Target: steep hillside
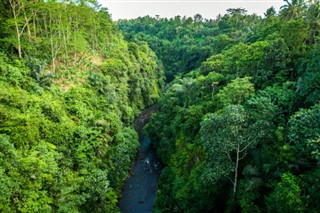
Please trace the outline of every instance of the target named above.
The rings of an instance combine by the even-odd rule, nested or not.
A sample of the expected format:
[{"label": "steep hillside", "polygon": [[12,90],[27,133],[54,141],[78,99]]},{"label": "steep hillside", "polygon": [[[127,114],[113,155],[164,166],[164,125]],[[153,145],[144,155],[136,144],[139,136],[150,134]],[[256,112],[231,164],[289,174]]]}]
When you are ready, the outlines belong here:
[{"label": "steep hillside", "polygon": [[153,104],[159,98],[163,75],[156,56],[145,43],[127,43],[117,28],[112,22],[106,9],[100,7],[93,1],[40,1],[6,0],[0,2],[0,161],[0,212],[118,212],[117,201],[138,146],[138,136],[131,125],[134,118],[142,109]]}]

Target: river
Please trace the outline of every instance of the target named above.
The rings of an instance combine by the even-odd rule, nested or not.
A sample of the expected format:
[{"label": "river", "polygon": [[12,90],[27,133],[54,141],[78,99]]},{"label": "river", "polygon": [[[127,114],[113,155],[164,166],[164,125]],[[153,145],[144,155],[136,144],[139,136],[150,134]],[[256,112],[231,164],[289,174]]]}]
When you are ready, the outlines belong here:
[{"label": "river", "polygon": [[160,162],[155,153],[155,151],[151,145],[150,137],[143,135],[142,129],[144,125],[148,122],[151,115],[156,109],[156,107],[150,107],[150,108],[143,110],[140,116],[135,120],[134,124],[135,128],[139,135],[140,147],[138,151],[137,157],[133,166],[130,172],[131,175],[127,181],[123,189],[122,193],[122,197],[119,203],[120,208],[122,213],[148,213],[152,212],[154,203],[156,197],[159,175],[162,167]]}]

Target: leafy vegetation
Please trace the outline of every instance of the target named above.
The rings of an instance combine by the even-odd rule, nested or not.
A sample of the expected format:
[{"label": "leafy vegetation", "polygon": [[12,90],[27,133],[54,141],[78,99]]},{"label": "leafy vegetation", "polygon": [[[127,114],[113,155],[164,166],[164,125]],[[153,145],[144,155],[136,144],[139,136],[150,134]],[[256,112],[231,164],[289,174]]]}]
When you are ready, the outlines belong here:
[{"label": "leafy vegetation", "polygon": [[0,212],[120,212],[116,204],[138,146],[138,136],[131,125],[134,118],[141,110],[158,100],[163,79],[163,73],[156,56],[144,42],[138,44],[125,42],[117,28],[112,22],[106,9],[99,7],[95,1],[41,1],[5,0],[0,2],[0,45]]},{"label": "leafy vegetation", "polygon": [[151,138],[159,156],[166,165],[161,176],[155,212],[318,212],[320,208],[318,203],[319,177],[319,113],[320,27],[319,23],[320,5],[319,1],[285,1],[278,15],[273,8],[267,10],[264,18],[254,15],[248,15],[244,9],[229,9],[226,15],[218,17],[214,20],[203,20],[200,14],[193,18],[177,17],[171,19],[144,17],[133,20],[121,20],[118,24],[129,41],[146,41],[163,62],[169,83],[163,96],[159,102],[159,110],[152,118],[146,129]]},{"label": "leafy vegetation", "polygon": [[[113,24],[106,8],[101,8],[95,0],[2,0],[0,6],[0,212],[120,212],[117,202],[138,146],[138,136],[131,124],[141,109],[158,102],[159,111],[153,115],[146,129],[165,167],[162,172],[154,212],[319,212],[320,168],[320,42],[320,1],[286,0],[279,13],[272,8],[267,10],[264,17],[249,14],[242,8],[228,9],[228,13],[213,20],[205,20],[200,14],[190,17],[161,18],[143,17],[133,20],[121,20]],[[164,85],[164,74],[168,84]]]}]

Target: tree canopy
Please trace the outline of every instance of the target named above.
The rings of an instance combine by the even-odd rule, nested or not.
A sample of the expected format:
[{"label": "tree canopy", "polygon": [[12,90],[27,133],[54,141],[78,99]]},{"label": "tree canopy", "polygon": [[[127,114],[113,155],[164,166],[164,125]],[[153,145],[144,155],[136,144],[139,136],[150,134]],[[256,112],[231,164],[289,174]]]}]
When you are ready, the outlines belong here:
[{"label": "tree canopy", "polygon": [[[146,129],[152,139],[158,154],[166,165],[161,177],[155,212],[319,212],[318,198],[319,179],[319,120],[318,116],[319,100],[319,45],[320,33],[318,9],[320,1],[286,1],[278,14],[273,8],[268,9],[263,18],[255,15],[249,15],[245,9],[239,8],[228,9],[226,16],[219,16],[213,20],[200,20],[198,16],[193,18],[154,19],[150,17],[119,21],[118,25],[124,32],[125,37],[130,40],[147,41],[165,65],[165,72],[169,83],[165,92],[159,103],[159,110],[152,118]],[[171,78],[173,72],[175,77]]]},{"label": "tree canopy", "polygon": [[112,22],[107,8],[101,7],[96,0],[2,0],[0,6],[0,212],[119,212],[118,200],[139,145],[138,136],[132,125],[134,118],[146,107],[157,104],[158,111],[153,114],[145,130],[164,165],[160,180],[154,212],[319,212],[320,168],[320,86],[320,5],[319,1],[286,0],[278,13],[270,7],[262,17],[247,12],[245,8],[230,8],[225,15],[209,21],[197,13],[194,17],[155,18],[148,16],[135,19]]},{"label": "tree canopy", "polygon": [[144,43],[125,42],[121,33],[111,19],[106,9],[99,6],[95,0],[68,1],[46,1],[6,0],[0,2],[0,161],[0,212],[119,212],[118,199],[121,195],[121,189],[127,179],[129,170],[139,145],[138,136],[131,123],[142,109],[155,103],[160,96],[163,79],[163,71],[154,52]]}]

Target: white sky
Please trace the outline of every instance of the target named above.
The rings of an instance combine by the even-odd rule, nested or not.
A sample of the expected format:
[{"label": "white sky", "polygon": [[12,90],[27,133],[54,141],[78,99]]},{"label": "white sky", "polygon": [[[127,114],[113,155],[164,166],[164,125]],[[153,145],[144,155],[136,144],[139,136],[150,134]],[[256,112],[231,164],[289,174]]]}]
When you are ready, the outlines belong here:
[{"label": "white sky", "polygon": [[205,18],[210,19],[214,19],[219,14],[225,14],[227,8],[243,8],[247,9],[249,14],[255,13],[262,16],[265,11],[272,6],[278,11],[281,6],[286,4],[283,0],[211,0],[141,0],[99,0],[100,4],[108,8],[113,20],[123,19],[127,19],[136,18],[140,16],[144,16],[148,15],[154,18],[156,14],[163,18],[165,17],[170,18],[179,15],[183,17],[185,15],[189,17],[193,17],[197,13],[201,14]]}]

